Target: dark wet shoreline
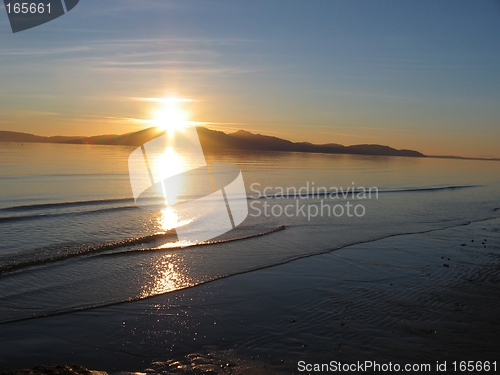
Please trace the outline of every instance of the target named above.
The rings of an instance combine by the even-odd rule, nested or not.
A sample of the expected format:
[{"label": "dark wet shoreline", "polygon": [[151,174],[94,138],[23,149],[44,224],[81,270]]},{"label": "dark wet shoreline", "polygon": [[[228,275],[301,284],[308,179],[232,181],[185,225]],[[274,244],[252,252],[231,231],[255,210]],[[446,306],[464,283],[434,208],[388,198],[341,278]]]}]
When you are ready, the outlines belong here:
[{"label": "dark wet shoreline", "polygon": [[78,363],[86,367],[114,373],[125,371],[192,373],[197,363],[207,370],[235,374],[247,371],[297,372],[297,362],[322,363],[334,360],[346,363],[369,360],[398,363],[429,363],[471,360],[493,361],[499,357],[500,311],[500,218],[419,234],[403,235],[363,244],[220,280],[198,287],[132,303],[61,316],[0,326],[0,371],[34,366],[41,363]]}]

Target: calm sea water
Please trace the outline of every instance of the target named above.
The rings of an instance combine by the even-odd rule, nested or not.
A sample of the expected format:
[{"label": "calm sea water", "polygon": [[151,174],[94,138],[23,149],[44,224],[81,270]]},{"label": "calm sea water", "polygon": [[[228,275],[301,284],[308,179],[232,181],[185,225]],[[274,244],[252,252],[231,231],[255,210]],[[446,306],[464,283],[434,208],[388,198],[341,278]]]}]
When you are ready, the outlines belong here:
[{"label": "calm sea water", "polygon": [[143,211],[135,206],[129,180],[127,161],[133,147],[0,143],[0,324],[136,300],[204,283],[215,279],[283,263],[302,257],[326,252],[348,245],[403,233],[415,233],[500,216],[500,178],[498,162],[461,160],[270,152],[251,153],[230,151],[206,155],[208,163],[219,162],[237,164],[242,170],[248,197],[249,215],[242,225],[220,238],[220,242],[180,248],[175,233],[170,230],[171,211]]}]

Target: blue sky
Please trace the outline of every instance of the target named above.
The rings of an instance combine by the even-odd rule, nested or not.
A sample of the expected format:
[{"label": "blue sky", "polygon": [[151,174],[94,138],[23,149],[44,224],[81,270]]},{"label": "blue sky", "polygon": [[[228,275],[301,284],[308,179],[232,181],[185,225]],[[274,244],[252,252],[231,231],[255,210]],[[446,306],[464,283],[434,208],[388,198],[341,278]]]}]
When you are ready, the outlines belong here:
[{"label": "blue sky", "polygon": [[105,0],[81,0],[79,5],[66,15],[44,25],[15,34],[11,32],[5,10],[0,8],[0,129],[28,132],[45,135],[90,135],[108,133],[124,133],[141,129],[153,111],[152,103],[136,99],[169,96],[194,99],[187,107],[193,120],[227,132],[244,129],[294,140],[321,143],[382,143],[398,148],[413,148],[428,154],[448,154],[500,158],[500,1],[311,1]]}]

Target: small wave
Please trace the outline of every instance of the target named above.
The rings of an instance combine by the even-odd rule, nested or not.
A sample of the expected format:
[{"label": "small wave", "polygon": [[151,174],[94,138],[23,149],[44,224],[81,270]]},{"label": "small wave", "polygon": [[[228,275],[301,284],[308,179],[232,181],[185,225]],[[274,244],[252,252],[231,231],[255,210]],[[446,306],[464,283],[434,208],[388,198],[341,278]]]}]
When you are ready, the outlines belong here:
[{"label": "small wave", "polygon": [[146,244],[167,238],[177,239],[176,231],[168,231],[168,232],[140,237],[109,242],[98,244],[93,244],[85,246],[77,245],[60,245],[56,247],[50,247],[38,249],[33,251],[15,256],[2,260],[0,267],[0,275],[6,273],[16,271],[21,269],[65,260],[73,257],[89,255],[122,247]]},{"label": "small wave", "polygon": [[[349,187],[345,189],[339,187],[337,190],[333,189],[328,190],[323,188],[317,188],[303,192],[299,189],[303,189],[306,187],[293,188],[295,187],[283,187],[284,193],[262,194],[257,197],[248,196],[248,200],[279,199],[292,199],[297,198],[304,199],[327,198],[350,198],[359,194],[371,195],[391,193],[407,193],[430,192],[434,192],[446,190],[455,190],[479,187],[482,185],[448,185],[446,186],[418,187],[400,188],[388,189],[373,187],[363,187],[353,188]],[[291,193],[290,191],[296,191]]]},{"label": "small wave", "polygon": [[403,188],[399,189],[383,189],[378,192],[385,193],[393,193],[416,192],[438,191],[445,190],[454,190],[480,187],[483,185],[450,185],[446,186],[426,187]]},{"label": "small wave", "polygon": [[[2,260],[0,267],[0,275],[17,271],[27,268],[63,261],[71,258],[83,256],[118,255],[130,255],[136,253],[143,253],[147,251],[175,250],[188,247],[213,245],[259,237],[279,231],[284,230],[284,226],[262,229],[264,228],[257,229],[259,232],[246,235],[240,235],[235,237],[221,238],[194,244],[186,246],[178,243],[177,235],[175,230],[157,234],[140,237],[84,246],[78,245],[60,245],[57,247],[51,247],[39,249],[26,253],[8,258]],[[163,248],[159,247],[137,248],[133,246],[150,244],[156,241],[164,241],[166,238],[172,246]],[[106,253],[114,249],[132,247],[132,249]]]},{"label": "small wave", "polygon": [[280,231],[287,229],[285,226],[280,226],[278,227],[270,228],[270,229],[256,233],[244,236],[240,236],[232,238],[220,239],[213,240],[196,243],[186,245],[178,242],[170,243],[173,246],[163,247],[149,248],[129,250],[122,251],[110,253],[100,254],[97,256],[112,256],[129,255],[134,253],[139,254],[146,252],[153,251],[155,252],[160,251],[168,251],[181,249],[189,247],[193,247],[206,246],[226,243],[254,238],[259,237]]},{"label": "small wave", "polygon": [[13,222],[34,220],[41,219],[59,217],[59,216],[76,215],[80,216],[83,215],[92,215],[92,214],[109,212],[124,211],[138,209],[134,204],[130,206],[123,206],[90,210],[80,211],[57,212],[55,213],[41,213],[29,215],[21,215],[0,217],[0,223],[4,223]]},{"label": "small wave", "polygon": [[71,207],[86,206],[90,206],[112,204],[125,203],[130,204],[134,204],[134,200],[131,198],[121,198],[117,199],[97,200],[67,202],[51,203],[28,205],[17,206],[2,208],[0,208],[0,212],[9,211],[19,211],[38,210],[60,208]]},{"label": "small wave", "polygon": [[[135,205],[133,198],[118,198],[116,199],[64,202],[27,205],[16,206],[0,208],[0,212],[21,212],[33,210],[39,210],[54,209],[70,207],[93,206],[99,206],[113,204],[120,204]],[[299,192],[283,194],[279,193],[264,195],[257,197],[248,197],[249,200],[262,199],[308,197],[323,197],[333,195],[337,195],[342,198],[342,194],[349,195],[360,193],[367,191],[371,187],[361,188],[352,188],[333,190],[315,189],[302,192],[299,190],[305,187],[294,188],[292,187],[282,188],[287,191],[295,190]],[[392,189],[388,189],[372,187],[373,191],[377,188],[379,193],[392,193],[419,192],[462,189],[479,187],[482,185],[449,185],[445,186],[423,187],[416,187]],[[151,204],[153,205],[157,198],[151,198]]]},{"label": "small wave", "polygon": [[[0,180],[17,180],[32,179],[36,178],[36,179],[61,178],[68,178],[75,177],[80,178],[97,177],[108,178],[111,176],[107,174],[101,174],[89,173],[85,174],[81,173],[57,173],[55,174],[41,174],[33,175],[29,174],[25,175],[1,176]],[[128,176],[125,174],[113,174],[112,177],[121,176]]]}]

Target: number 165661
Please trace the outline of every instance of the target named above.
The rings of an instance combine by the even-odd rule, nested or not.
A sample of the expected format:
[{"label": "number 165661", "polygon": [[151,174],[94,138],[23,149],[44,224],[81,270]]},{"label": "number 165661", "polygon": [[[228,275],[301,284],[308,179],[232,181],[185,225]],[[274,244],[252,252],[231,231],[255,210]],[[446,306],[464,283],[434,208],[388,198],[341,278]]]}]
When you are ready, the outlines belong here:
[{"label": "number 165661", "polygon": [[7,3],[6,8],[8,13],[23,14],[42,14],[46,12],[50,14],[51,10],[51,3],[46,4],[42,3]]}]

